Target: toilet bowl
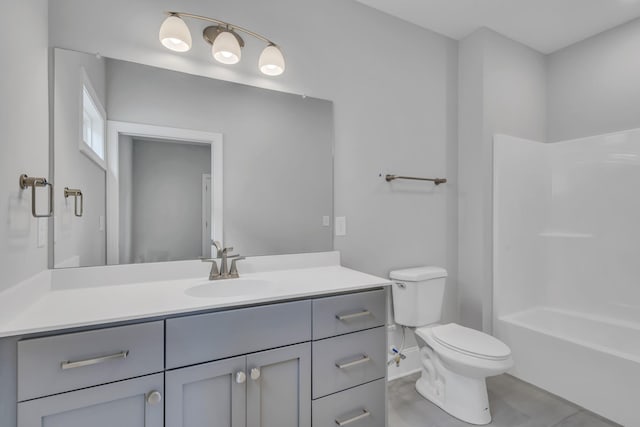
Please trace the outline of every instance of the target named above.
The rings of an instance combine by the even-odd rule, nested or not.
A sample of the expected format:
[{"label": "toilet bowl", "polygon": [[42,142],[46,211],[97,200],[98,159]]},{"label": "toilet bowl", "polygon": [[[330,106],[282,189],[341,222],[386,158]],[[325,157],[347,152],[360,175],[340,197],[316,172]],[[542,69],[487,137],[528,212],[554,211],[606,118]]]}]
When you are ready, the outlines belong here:
[{"label": "toilet bowl", "polygon": [[443,325],[439,325],[446,275],[446,270],[436,267],[422,267],[393,271],[390,276],[393,281],[393,301],[395,322],[401,325],[415,328],[414,333],[420,349],[421,377],[416,383],[416,389],[424,397],[458,419],[475,425],[483,425],[491,423],[491,417],[486,386],[486,377],[502,374],[513,366],[510,348],[496,338],[484,333],[452,323]]},{"label": "toilet bowl", "polygon": [[481,425],[489,424],[491,419],[485,379],[490,376],[502,374],[512,367],[513,363],[510,350],[505,344],[489,335],[453,323],[448,325],[429,326],[415,329],[415,334],[421,349],[420,353],[422,374],[416,385],[416,389],[421,395],[434,403],[447,412],[459,419],[472,424]]}]

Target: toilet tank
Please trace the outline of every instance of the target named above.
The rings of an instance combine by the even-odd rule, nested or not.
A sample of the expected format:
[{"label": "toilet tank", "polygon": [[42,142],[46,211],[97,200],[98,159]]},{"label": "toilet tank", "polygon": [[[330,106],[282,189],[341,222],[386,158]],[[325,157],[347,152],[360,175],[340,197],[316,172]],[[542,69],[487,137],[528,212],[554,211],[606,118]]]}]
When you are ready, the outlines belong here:
[{"label": "toilet tank", "polygon": [[439,322],[441,318],[442,308],[447,271],[440,267],[429,266],[392,271],[389,276],[393,282],[392,293],[395,323],[411,327],[419,327]]}]

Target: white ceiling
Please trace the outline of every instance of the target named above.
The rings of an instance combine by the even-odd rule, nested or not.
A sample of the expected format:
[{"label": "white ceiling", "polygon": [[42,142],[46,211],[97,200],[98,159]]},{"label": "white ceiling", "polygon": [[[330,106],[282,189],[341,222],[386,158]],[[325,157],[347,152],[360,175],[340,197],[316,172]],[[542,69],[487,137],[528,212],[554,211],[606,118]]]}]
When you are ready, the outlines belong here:
[{"label": "white ceiling", "polygon": [[544,53],[550,53],[640,16],[640,0],[356,0],[362,3],[407,21],[456,39],[461,39],[481,27],[486,27]]}]

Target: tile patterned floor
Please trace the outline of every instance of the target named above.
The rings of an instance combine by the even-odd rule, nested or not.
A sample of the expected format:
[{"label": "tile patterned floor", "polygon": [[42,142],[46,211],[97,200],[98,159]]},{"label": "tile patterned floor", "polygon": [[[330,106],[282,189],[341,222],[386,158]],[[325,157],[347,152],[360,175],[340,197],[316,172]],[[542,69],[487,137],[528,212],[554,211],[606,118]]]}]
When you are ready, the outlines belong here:
[{"label": "tile patterned floor", "polygon": [[[620,427],[619,425],[604,419],[566,401],[508,375],[489,378],[487,382],[493,420],[490,426],[501,427]],[[415,374],[389,383],[389,427],[469,427],[469,425],[452,417],[430,402],[420,396],[415,389],[415,382],[420,374]]]}]

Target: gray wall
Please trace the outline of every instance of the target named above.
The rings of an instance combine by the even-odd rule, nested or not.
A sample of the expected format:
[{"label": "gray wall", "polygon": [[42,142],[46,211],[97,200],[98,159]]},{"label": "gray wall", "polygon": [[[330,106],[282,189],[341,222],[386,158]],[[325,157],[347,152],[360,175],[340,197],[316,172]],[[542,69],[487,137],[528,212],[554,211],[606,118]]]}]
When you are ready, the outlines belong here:
[{"label": "gray wall", "polygon": [[[47,12],[48,2],[44,0],[5,2],[0,17],[0,36],[3,40],[18,41],[19,43],[0,43],[2,66],[0,82],[0,171],[0,270],[2,274],[0,281],[0,292],[47,268],[47,247],[37,248],[37,222],[31,215],[30,195],[18,188],[18,176],[23,173],[47,177],[49,172],[48,71],[47,34]],[[16,425],[16,367],[17,352],[16,339],[0,339],[0,424],[10,426]]]},{"label": "gray wall", "polygon": [[[0,54],[2,61],[0,84],[0,179],[0,270],[2,274],[0,285],[1,291],[47,268],[47,247],[37,248],[37,220],[31,216],[31,192],[19,190],[18,177],[24,173],[34,176],[48,177],[49,169],[48,87],[47,16],[48,1],[42,0],[7,2],[3,2],[3,12],[0,17],[0,37],[8,42],[0,44]],[[39,208],[46,208],[46,200],[42,199]]]},{"label": "gray wall", "polygon": [[548,61],[549,88],[548,93],[548,141],[556,141],[606,133],[640,127],[640,18],[626,24],[600,34],[550,55]]},{"label": "gray wall", "polygon": [[[333,203],[332,166],[333,114],[330,102],[170,71],[117,60],[107,60],[108,96],[107,110],[110,120],[141,123],[222,133],[224,140],[224,243],[244,255],[268,255],[332,250],[331,227],[322,227],[322,216],[331,216]],[[135,237],[139,223],[134,217],[133,232]],[[201,248],[200,237],[192,243]],[[139,262],[138,254],[134,254],[133,262]],[[134,195],[134,216],[137,209]]]},{"label": "gray wall", "polygon": [[[180,3],[181,9],[229,20],[268,35],[283,46],[287,61],[287,72],[278,78],[263,78],[255,66],[261,47],[259,42],[247,43],[242,62],[236,67],[221,66],[211,59],[209,50],[200,40],[194,29],[194,51],[177,56],[158,44],[157,33],[162,20],[162,11],[176,7],[170,0],[110,1],[57,0],[50,20],[53,45],[200,74],[329,99],[334,102],[335,132],[335,214],[347,216],[347,236],[335,238],[335,248],[341,251],[344,265],[385,277],[391,269],[428,264],[445,266],[450,272],[445,305],[445,320],[456,320],[457,222],[457,45],[456,41],[389,16],[352,1],[274,0],[267,2],[256,0],[185,0]],[[400,183],[390,185],[377,176],[383,171],[424,176],[446,176],[451,182],[435,189],[426,184]],[[384,52],[398,52],[398,58],[388,60]]]},{"label": "gray wall", "polygon": [[132,156],[132,209],[131,262],[157,262],[161,261],[194,259],[202,255],[202,174],[211,174],[211,147],[159,141],[145,141],[133,139]]},{"label": "gray wall", "polygon": [[460,42],[460,64],[459,171],[459,286],[461,323],[478,329],[491,330],[492,316],[493,260],[492,256],[493,226],[493,202],[492,193],[493,167],[493,137],[497,132],[541,141],[545,141],[546,123],[546,62],[545,55],[487,29],[480,29]]},{"label": "gray wall", "polygon": [[487,193],[485,186],[487,182],[487,170],[490,166],[488,159],[490,147],[484,139],[484,39],[481,34],[473,34],[459,43],[459,122],[458,191],[459,215],[457,219],[458,231],[458,299],[461,323],[478,329],[482,329],[482,291],[486,274],[487,260],[485,252],[486,221],[485,200]]},{"label": "gray wall", "polygon": [[[56,236],[54,251],[54,265],[71,266],[69,262],[79,258],[79,265],[84,266],[104,265],[106,261],[106,232],[99,230],[100,217],[106,217],[106,171],[79,150],[82,125],[82,71],[83,67],[102,105],[106,107],[106,61],[93,55],[56,49],[54,60],[54,91],[53,95],[54,133],[54,182],[56,186],[55,220]],[[74,213],[74,197],[64,198],[64,187],[80,189],[83,193],[84,201],[84,213],[82,217],[76,217]]]}]

